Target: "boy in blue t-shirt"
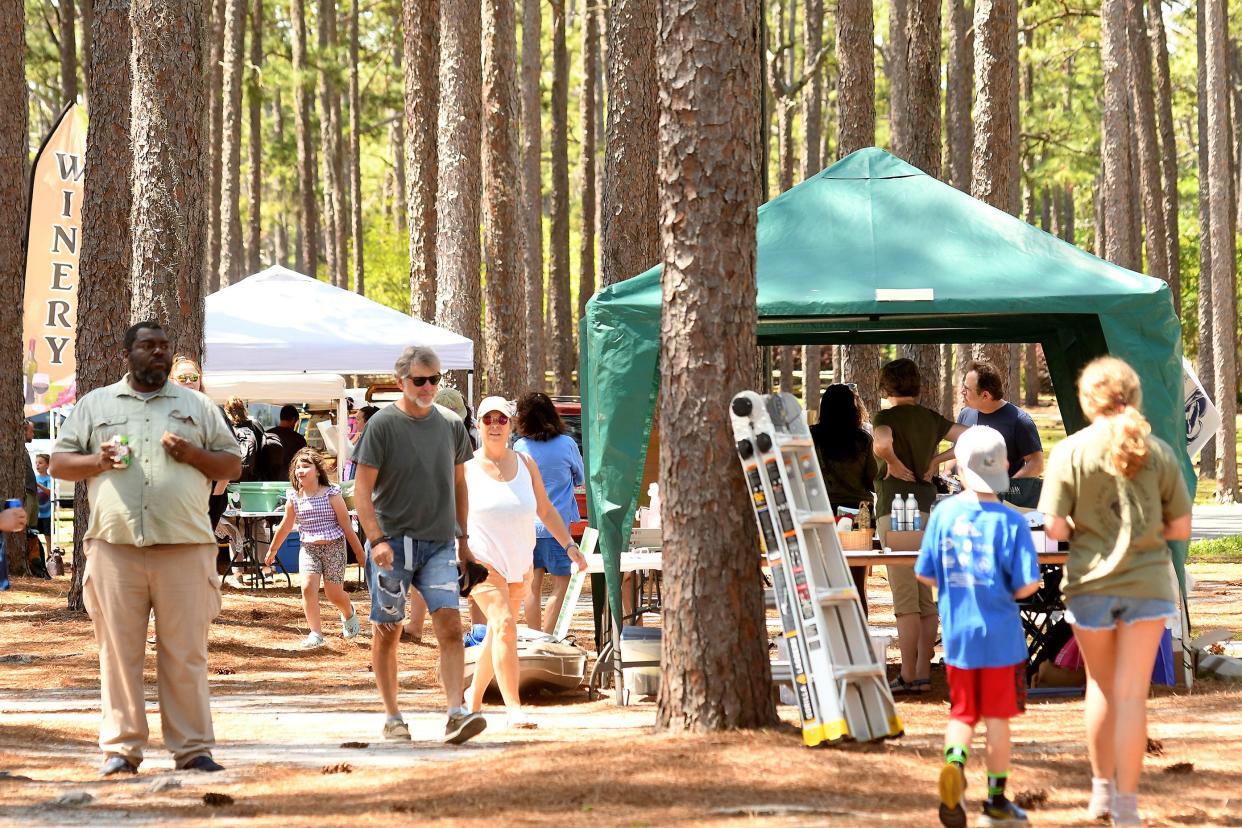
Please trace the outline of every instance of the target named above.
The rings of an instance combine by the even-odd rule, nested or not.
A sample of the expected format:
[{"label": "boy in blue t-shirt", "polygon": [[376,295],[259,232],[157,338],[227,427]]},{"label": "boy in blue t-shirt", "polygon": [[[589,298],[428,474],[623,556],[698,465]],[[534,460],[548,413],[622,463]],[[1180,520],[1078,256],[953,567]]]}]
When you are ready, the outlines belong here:
[{"label": "boy in blue t-shirt", "polygon": [[50,461],[50,455],[41,453],[36,456],[36,475],[37,497],[39,505],[37,516],[37,530],[44,538],[45,555],[50,555],[52,550],[51,541],[53,498],[52,486],[54,480],[48,473]]},{"label": "boy in blue t-shirt", "polygon": [[945,740],[945,765],[940,774],[940,818],[942,825],[959,828],[967,823],[962,800],[965,786],[964,767],[976,724],[981,717],[986,725],[988,792],[978,826],[1026,824],[1026,814],[1005,797],[1010,749],[1009,719],[1024,711],[1026,644],[1016,600],[1032,595],[1040,586],[1038,558],[1026,520],[998,500],[996,493],[1009,489],[1005,442],[999,432],[984,425],[968,428],[956,443],[955,454],[966,491],[939,504],[930,516],[914,572],[921,582],[937,587],[951,705]]}]

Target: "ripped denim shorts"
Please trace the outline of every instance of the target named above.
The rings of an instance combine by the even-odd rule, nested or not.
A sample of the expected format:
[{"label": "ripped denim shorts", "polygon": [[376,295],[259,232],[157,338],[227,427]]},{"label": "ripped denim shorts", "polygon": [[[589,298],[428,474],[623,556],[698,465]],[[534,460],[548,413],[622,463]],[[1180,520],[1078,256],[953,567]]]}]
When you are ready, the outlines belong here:
[{"label": "ripped denim shorts", "polygon": [[390,540],[393,550],[393,563],[390,569],[380,569],[371,558],[370,542],[366,544],[368,563],[368,586],[371,598],[370,620],[377,624],[401,624],[405,619],[406,596],[411,586],[417,587],[430,612],[459,607],[458,569],[456,558],[456,545],[454,541],[427,541],[393,535]]}]

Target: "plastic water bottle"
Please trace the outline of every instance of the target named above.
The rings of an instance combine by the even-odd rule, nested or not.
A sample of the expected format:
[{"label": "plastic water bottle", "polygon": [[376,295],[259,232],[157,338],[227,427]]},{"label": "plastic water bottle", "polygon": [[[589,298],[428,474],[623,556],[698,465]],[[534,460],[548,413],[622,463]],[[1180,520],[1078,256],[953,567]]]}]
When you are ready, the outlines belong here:
[{"label": "plastic water bottle", "polygon": [[901,494],[895,494],[891,509],[890,524],[893,531],[904,531],[905,527],[905,505]]},{"label": "plastic water bottle", "polygon": [[918,503],[915,495],[911,493],[906,497],[906,510],[905,527],[906,531],[919,531],[919,525],[920,519]]},{"label": "plastic water bottle", "polygon": [[661,502],[658,482],[652,482],[648,489],[649,503],[649,523],[651,528],[661,528]]}]

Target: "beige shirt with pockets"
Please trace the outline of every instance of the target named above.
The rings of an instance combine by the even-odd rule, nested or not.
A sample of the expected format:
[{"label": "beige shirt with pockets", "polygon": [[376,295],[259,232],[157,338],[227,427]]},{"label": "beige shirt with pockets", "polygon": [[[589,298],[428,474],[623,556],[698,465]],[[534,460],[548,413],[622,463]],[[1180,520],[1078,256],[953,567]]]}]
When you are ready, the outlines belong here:
[{"label": "beige shirt with pockets", "polygon": [[203,450],[241,455],[241,449],[218,408],[207,396],[169,381],[148,400],[130,387],[127,376],[115,384],[90,392],[80,400],[62,427],[53,452],[93,454],[115,436],[127,436],[133,457],[129,468],[111,469],[88,479],[90,518],[84,538],[135,546],[215,543],[208,515],[209,480],[193,466],[172,459],[160,442],[165,431],[178,435]]}]

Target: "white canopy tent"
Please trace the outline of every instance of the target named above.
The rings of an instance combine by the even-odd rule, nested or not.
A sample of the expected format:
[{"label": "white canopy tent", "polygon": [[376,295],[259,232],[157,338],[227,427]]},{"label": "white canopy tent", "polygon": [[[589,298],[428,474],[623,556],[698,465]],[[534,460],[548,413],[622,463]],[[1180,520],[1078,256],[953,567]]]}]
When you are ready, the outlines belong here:
[{"label": "white canopy tent", "polygon": [[[330,402],[336,405],[337,423],[346,423],[346,384],[344,378],[337,374],[322,372],[272,372],[260,371],[226,372],[205,371],[202,379],[204,391],[212,400],[222,404],[230,398],[236,396],[251,402],[282,404],[292,401],[305,402]],[[335,437],[337,458],[349,458],[349,448],[345,429],[338,428],[329,433]]]},{"label": "white canopy tent", "polygon": [[470,339],[419,320],[361,296],[277,265],[248,277],[206,297],[205,351],[204,370],[215,372],[315,370],[344,374],[391,374],[396,360],[405,347],[415,344],[431,347],[439,356],[443,370],[473,370],[473,343]]}]

